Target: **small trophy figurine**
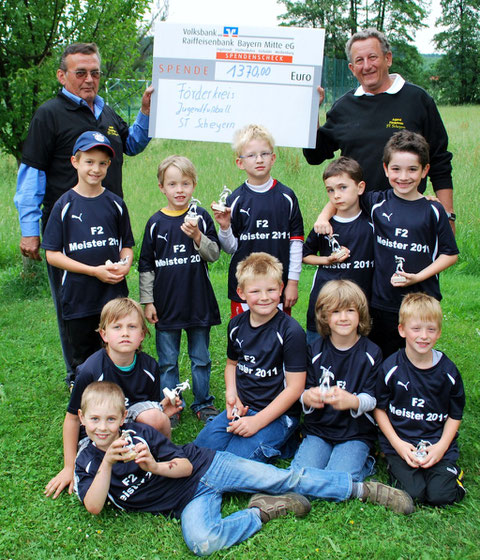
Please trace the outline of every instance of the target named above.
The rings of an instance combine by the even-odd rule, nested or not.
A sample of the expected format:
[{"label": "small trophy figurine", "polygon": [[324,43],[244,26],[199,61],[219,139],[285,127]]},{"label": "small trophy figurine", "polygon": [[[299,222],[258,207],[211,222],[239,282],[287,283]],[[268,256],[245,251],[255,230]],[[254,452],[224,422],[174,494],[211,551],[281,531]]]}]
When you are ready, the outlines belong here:
[{"label": "small trophy figurine", "polygon": [[403,263],[405,262],[405,258],[395,255],[396,269],[395,273],[393,277],[393,283],[396,284],[402,284],[406,282],[407,281],[405,277],[397,273],[401,272],[405,272],[403,268]]},{"label": "small trophy figurine", "polygon": [[126,444],[124,448],[128,451],[123,454],[124,458],[124,462],[128,462],[133,460],[136,458],[137,454],[135,450],[135,445],[130,434],[136,434],[135,430],[122,430],[120,437],[125,440]]},{"label": "small trophy figurine", "polygon": [[330,246],[332,250],[332,254],[335,254],[337,259],[341,259],[346,253],[345,249],[342,248],[339,243],[336,237],[338,237],[338,234],[333,234],[327,238]]},{"label": "small trophy figurine", "polygon": [[127,256],[119,260],[118,262],[114,263],[109,259],[105,262],[105,265],[123,265],[127,264],[129,260],[129,256],[127,254]]},{"label": "small trophy figurine", "polygon": [[180,396],[181,393],[187,389],[190,389],[190,385],[188,379],[184,382],[176,385],[175,389],[164,388],[163,391],[164,396],[169,399],[171,404],[175,407],[176,397]]},{"label": "small trophy figurine", "polygon": [[324,395],[329,392],[330,388],[330,380],[334,378],[334,374],[330,371],[329,367],[328,369],[322,366],[320,366],[322,370],[322,375],[320,381],[319,387],[322,395]]},{"label": "small trophy figurine", "polygon": [[[235,404],[232,410],[233,419],[232,422],[234,422],[240,419],[239,411],[236,405]],[[231,426],[227,426],[226,431],[228,432],[232,431],[233,428]]]},{"label": "small trophy figurine", "polygon": [[432,444],[428,441],[422,440],[417,444],[416,449],[414,452],[415,457],[419,459],[423,459],[427,455],[426,448]]},{"label": "small trophy figurine", "polygon": [[228,196],[232,191],[225,185],[224,184],[223,190],[220,195],[219,198],[218,203],[216,202],[212,203],[211,208],[212,206],[212,209],[220,212],[224,212],[226,208],[226,200]]},{"label": "small trophy figurine", "polygon": [[197,206],[201,204],[201,203],[198,199],[192,198],[190,202],[188,211],[184,219],[184,222],[189,222],[193,224],[193,225],[197,225],[198,224],[199,216],[197,213]]}]

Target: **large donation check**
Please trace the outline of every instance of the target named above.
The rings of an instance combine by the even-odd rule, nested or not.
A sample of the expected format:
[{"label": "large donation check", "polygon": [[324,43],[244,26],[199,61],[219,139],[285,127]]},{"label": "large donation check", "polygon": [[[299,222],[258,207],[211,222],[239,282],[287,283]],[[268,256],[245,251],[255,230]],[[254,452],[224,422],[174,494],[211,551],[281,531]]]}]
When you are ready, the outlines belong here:
[{"label": "large donation check", "polygon": [[321,84],[324,37],[324,30],[286,27],[265,28],[159,23],[155,27],[152,82],[156,91],[153,95],[149,135],[161,138],[223,142],[231,142],[235,130],[249,123],[262,124],[269,129],[278,145],[296,147],[315,147],[318,113],[318,94],[315,87]]}]

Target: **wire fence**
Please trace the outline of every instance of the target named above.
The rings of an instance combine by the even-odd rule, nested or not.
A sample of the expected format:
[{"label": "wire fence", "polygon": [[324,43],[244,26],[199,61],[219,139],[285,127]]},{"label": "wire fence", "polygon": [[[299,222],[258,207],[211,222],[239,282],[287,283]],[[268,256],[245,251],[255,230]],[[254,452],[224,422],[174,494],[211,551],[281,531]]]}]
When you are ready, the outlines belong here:
[{"label": "wire fence", "polygon": [[[104,90],[102,93],[108,105],[112,107],[130,126],[134,121],[140,108],[142,95],[150,81],[143,79],[124,79],[108,78],[104,85]],[[325,103],[328,107],[337,99],[345,93],[358,85],[356,80],[348,68],[348,64],[346,60],[324,57],[322,72],[322,85],[325,90]]]}]

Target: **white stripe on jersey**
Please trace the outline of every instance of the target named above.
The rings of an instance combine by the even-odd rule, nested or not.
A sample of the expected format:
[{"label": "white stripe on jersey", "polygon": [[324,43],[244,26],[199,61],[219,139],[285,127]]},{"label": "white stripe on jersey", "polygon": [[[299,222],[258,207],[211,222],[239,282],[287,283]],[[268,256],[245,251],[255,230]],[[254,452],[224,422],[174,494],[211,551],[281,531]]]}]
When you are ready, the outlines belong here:
[{"label": "white stripe on jersey", "polygon": [[321,357],[322,353],[321,351],[320,353],[319,353],[312,358],[312,364],[313,364]]},{"label": "white stripe on jersey", "polygon": [[448,377],[452,384],[453,385],[457,384],[456,383],[454,378],[448,373],[447,372],[447,377]]},{"label": "white stripe on jersey", "polygon": [[396,370],[398,367],[398,365],[396,365],[390,369],[387,373],[384,380],[386,385],[388,382],[390,378]]},{"label": "white stripe on jersey", "polygon": [[148,375],[146,376],[149,376],[154,383],[155,379],[154,375],[150,372],[148,370],[144,369],[143,371]]},{"label": "white stripe on jersey", "polygon": [[232,203],[230,207],[231,209],[231,216],[233,216],[234,209],[238,200],[240,196],[237,196]]},{"label": "white stripe on jersey", "polygon": [[284,341],[279,332],[276,332],[277,337],[283,347],[283,345]]},{"label": "white stripe on jersey", "polygon": [[121,205],[116,201],[114,199],[114,203],[117,207],[120,214],[121,215],[123,215],[123,209]]},{"label": "white stripe on jersey", "polygon": [[153,222],[150,228],[150,238],[153,239],[153,232],[156,226],[156,225],[155,221],[154,224]]},{"label": "white stripe on jersey", "polygon": [[233,343],[234,339],[233,337],[235,332],[237,329],[238,331],[239,326],[237,326],[233,328],[230,333],[230,339]]},{"label": "white stripe on jersey", "polygon": [[372,367],[375,363],[374,358],[367,352],[366,351],[366,355],[372,365]]},{"label": "white stripe on jersey", "polygon": [[103,371],[98,379],[98,381],[103,381],[104,379],[104,374]]},{"label": "white stripe on jersey", "polygon": [[375,230],[375,228],[373,216],[374,212],[376,209],[381,207],[386,201],[385,199],[380,202],[373,205],[371,209],[371,213],[370,216],[372,223],[372,228],[374,232]]},{"label": "white stripe on jersey", "polygon": [[293,209],[293,200],[288,194],[284,193],[282,193],[285,198],[289,201],[290,207],[290,211],[289,215],[291,218],[291,216]]},{"label": "white stripe on jersey", "polygon": [[68,202],[62,210],[61,214],[61,218],[62,222],[63,222],[65,215],[67,212],[71,204],[71,202]]}]

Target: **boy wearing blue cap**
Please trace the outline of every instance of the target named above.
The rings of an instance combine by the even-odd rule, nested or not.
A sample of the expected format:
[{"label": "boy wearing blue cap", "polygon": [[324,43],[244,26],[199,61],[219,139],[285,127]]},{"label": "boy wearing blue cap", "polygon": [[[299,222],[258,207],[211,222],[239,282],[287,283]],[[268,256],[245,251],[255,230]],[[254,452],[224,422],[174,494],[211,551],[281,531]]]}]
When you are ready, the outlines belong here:
[{"label": "boy wearing blue cap", "polygon": [[46,252],[46,258],[49,264],[65,271],[62,280],[62,311],[65,319],[68,341],[72,349],[72,365],[74,369],[93,353],[101,348],[101,340],[97,330],[101,310],[105,303],[116,297],[129,295],[125,278],[129,271],[132,262],[134,241],[127,208],[122,199],[101,186],[115,153],[107,137],[96,131],[87,131],[80,135],[74,146],[71,162],[78,175],[78,183],[58,199],[54,206],[45,230],[42,245]]}]

